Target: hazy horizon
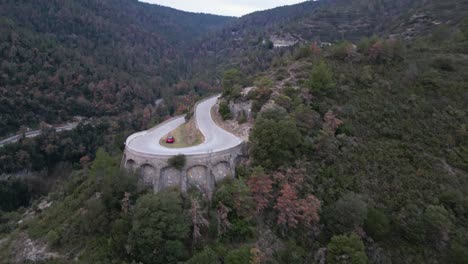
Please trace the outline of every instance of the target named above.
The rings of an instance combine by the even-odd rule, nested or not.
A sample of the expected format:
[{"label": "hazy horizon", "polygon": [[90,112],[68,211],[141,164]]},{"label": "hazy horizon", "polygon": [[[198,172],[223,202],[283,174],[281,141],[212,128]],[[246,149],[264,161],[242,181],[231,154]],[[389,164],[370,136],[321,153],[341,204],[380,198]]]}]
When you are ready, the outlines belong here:
[{"label": "hazy horizon", "polygon": [[297,4],[306,1],[304,0],[233,0],[222,0],[216,1],[204,0],[198,0],[197,2],[178,0],[139,0],[142,2],[156,4],[190,12],[205,13],[228,16],[242,16],[254,12],[273,8],[281,6]]}]

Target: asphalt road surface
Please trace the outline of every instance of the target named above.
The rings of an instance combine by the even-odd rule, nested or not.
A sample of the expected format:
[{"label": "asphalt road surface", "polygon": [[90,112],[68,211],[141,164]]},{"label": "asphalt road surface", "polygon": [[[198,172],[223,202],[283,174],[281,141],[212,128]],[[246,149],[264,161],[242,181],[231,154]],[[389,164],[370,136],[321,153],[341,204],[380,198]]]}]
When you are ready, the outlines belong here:
[{"label": "asphalt road surface", "polygon": [[235,147],[242,143],[242,139],[239,138],[228,132],[216,125],[211,116],[211,109],[216,103],[219,95],[199,103],[195,111],[195,116],[198,127],[206,139],[202,144],[195,146],[184,148],[167,148],[159,144],[160,139],[185,122],[184,116],[177,117],[152,129],[134,134],[128,138],[126,144],[129,149],[142,153],[160,155],[167,155],[169,156],[181,154],[190,155],[203,154],[225,150]]},{"label": "asphalt road surface", "polygon": [[[0,141],[0,147],[2,147],[5,145],[14,143],[18,142],[22,135],[16,135],[11,137],[10,137]],[[72,123],[64,125],[55,127],[53,128],[58,132],[71,130],[76,128],[78,124],[79,123]],[[25,135],[26,138],[32,138],[40,135],[41,134],[41,130],[36,130],[34,131],[26,132]]]}]

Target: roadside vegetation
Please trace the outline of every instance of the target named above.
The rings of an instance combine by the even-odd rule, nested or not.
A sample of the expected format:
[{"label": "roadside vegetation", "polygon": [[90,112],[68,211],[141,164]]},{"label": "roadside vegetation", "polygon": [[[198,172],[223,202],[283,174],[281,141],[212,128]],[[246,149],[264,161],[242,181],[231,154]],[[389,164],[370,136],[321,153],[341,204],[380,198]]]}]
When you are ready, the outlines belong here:
[{"label": "roadside vegetation", "polygon": [[[160,139],[160,144],[165,147],[170,148],[182,148],[199,145],[199,144],[203,143],[205,139],[203,135],[196,125],[196,121],[193,117],[177,128]],[[175,137],[175,143],[167,143],[166,140],[170,136]]]}]

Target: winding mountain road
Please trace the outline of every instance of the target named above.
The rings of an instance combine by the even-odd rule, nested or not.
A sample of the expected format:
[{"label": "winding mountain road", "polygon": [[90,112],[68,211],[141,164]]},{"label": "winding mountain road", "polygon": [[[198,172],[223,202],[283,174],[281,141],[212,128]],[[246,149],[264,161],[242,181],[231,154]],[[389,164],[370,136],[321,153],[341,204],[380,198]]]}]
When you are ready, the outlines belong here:
[{"label": "winding mountain road", "polygon": [[205,141],[201,144],[195,146],[184,148],[167,148],[159,144],[161,138],[185,122],[184,116],[175,117],[159,125],[152,129],[134,134],[129,137],[126,142],[126,147],[134,151],[146,154],[169,156],[181,154],[188,155],[195,155],[223,151],[237,146],[244,141],[216,125],[211,116],[211,109],[216,103],[220,95],[216,95],[201,102],[197,106],[195,112],[196,123],[201,132],[205,136]]},{"label": "winding mountain road", "polygon": [[[67,131],[75,129],[78,125],[78,123],[69,123],[69,124],[52,127],[58,132]],[[18,142],[22,135],[17,135],[10,137],[0,141],[0,147],[2,147],[6,145]],[[40,130],[36,130],[34,131],[30,131],[25,133],[25,137],[28,138],[32,138],[40,135],[43,132]]]}]

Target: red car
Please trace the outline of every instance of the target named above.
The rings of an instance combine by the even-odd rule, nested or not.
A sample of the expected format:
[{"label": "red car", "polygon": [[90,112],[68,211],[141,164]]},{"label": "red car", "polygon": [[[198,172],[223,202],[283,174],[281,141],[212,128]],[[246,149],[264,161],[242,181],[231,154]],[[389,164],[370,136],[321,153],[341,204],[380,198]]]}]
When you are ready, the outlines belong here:
[{"label": "red car", "polygon": [[170,136],[166,138],[166,143],[167,143],[171,144],[175,142],[175,138],[171,136]]}]

